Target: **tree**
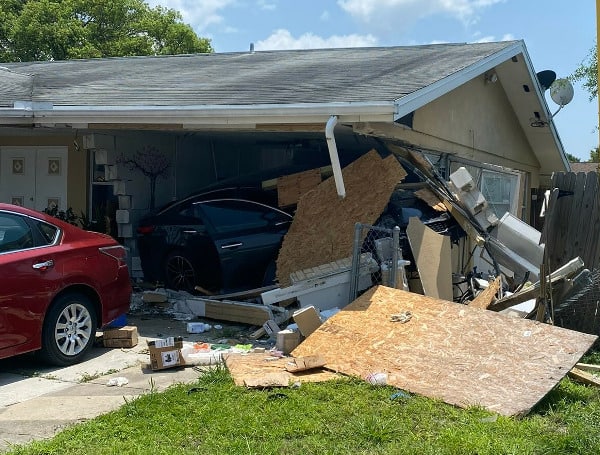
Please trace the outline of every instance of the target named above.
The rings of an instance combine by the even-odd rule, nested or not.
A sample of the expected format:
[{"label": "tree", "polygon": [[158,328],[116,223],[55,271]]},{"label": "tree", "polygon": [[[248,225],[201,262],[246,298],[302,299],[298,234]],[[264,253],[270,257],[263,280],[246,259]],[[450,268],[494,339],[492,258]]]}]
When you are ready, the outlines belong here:
[{"label": "tree", "polygon": [[108,1],[86,0],[0,0],[0,61],[28,61],[146,55],[158,55],[190,53],[205,53],[213,51],[210,40],[198,37],[190,26],[183,23],[181,14],[177,11],[159,6],[151,8],[142,0],[114,0]]},{"label": "tree", "polygon": [[590,101],[598,96],[597,54],[597,48],[595,45],[586,58],[570,77],[571,81],[583,81],[583,86],[586,91],[588,91]]},{"label": "tree", "polygon": [[597,147],[590,151],[590,161],[592,162],[599,163],[600,161],[599,152],[599,148]]},{"label": "tree", "polygon": [[574,162],[579,162],[581,161],[580,158],[577,157],[569,153],[566,153],[567,158],[569,162],[576,163]]}]

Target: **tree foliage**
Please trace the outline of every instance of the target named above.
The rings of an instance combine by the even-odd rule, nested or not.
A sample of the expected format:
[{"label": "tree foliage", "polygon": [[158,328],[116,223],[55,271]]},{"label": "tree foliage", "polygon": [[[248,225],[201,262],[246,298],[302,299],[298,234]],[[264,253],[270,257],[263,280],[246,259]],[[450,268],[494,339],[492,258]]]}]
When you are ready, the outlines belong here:
[{"label": "tree foliage", "polygon": [[159,6],[151,8],[142,0],[0,0],[0,61],[8,62],[13,61],[62,60],[70,59],[146,55],[169,55],[187,53],[204,53],[213,51],[210,40],[198,37],[189,25],[183,23],[181,14],[177,11]]},{"label": "tree foliage", "polygon": [[571,80],[576,81],[582,81],[583,87],[589,94],[590,101],[598,96],[597,51],[597,47],[595,46],[590,51],[586,58],[570,77]]},{"label": "tree foliage", "polygon": [[597,146],[596,148],[591,150],[590,153],[590,159],[589,161],[598,163],[599,162],[600,162],[599,152],[599,148]]},{"label": "tree foliage", "polygon": [[569,153],[566,153],[567,158],[569,162],[574,163],[582,161],[577,157]]}]

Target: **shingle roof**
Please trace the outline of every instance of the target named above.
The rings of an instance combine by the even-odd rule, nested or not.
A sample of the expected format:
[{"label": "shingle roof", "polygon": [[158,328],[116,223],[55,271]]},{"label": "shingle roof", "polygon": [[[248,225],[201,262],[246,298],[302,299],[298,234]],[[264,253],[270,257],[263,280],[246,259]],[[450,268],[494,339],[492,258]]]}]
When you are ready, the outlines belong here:
[{"label": "shingle roof", "polygon": [[572,172],[577,173],[584,172],[582,173],[594,172],[598,172],[599,164],[600,163],[592,162],[571,162],[570,164],[571,170]]},{"label": "shingle roof", "polygon": [[137,57],[1,64],[11,71],[2,71],[3,81],[0,85],[0,106],[12,107],[14,101],[50,102],[55,106],[171,106],[277,104],[394,101],[459,71],[514,44],[516,42],[496,42],[469,44],[442,44],[418,46],[274,51],[265,51],[250,53],[224,53],[145,57]]}]

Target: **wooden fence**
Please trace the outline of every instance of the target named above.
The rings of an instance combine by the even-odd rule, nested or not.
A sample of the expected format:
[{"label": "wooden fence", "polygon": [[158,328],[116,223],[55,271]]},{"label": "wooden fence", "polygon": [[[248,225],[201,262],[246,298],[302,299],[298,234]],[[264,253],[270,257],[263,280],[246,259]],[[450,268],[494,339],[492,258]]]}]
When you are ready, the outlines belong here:
[{"label": "wooden fence", "polygon": [[545,243],[549,261],[550,270],[555,270],[575,257],[581,257],[584,262],[585,267],[591,270],[600,267],[600,190],[597,172],[576,173],[556,173],[552,180],[553,185],[542,231],[542,242]]}]

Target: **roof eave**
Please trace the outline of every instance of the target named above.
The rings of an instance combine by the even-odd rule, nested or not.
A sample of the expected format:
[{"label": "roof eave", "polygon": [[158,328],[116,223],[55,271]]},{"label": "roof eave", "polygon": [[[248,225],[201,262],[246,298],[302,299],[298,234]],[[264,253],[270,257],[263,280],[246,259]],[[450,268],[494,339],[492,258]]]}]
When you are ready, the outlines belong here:
[{"label": "roof eave", "polygon": [[93,107],[85,106],[56,106],[51,109],[40,109],[33,111],[33,120],[36,125],[43,127],[51,127],[58,124],[138,124],[142,123],[168,125],[181,125],[189,127],[219,127],[246,126],[258,124],[307,123],[320,123],[325,124],[332,114],[338,116],[340,122],[373,121],[393,121],[395,112],[395,104],[391,102],[370,102],[368,103],[330,103],[290,104],[286,105],[270,104],[245,106],[229,105],[173,106],[132,106],[128,107],[118,106]]}]

